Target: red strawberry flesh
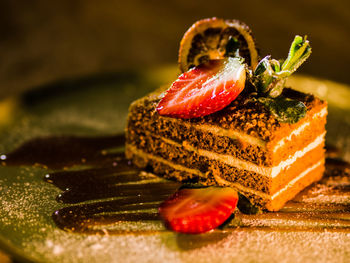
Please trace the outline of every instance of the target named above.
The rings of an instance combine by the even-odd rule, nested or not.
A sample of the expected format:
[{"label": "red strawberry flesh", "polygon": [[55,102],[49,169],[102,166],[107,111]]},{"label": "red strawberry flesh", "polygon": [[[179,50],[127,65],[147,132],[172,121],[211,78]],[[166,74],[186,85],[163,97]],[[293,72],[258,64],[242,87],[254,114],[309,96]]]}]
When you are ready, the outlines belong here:
[{"label": "red strawberry flesh", "polygon": [[231,103],[241,92],[244,88],[246,76],[245,68],[240,59],[230,57],[223,60],[213,60],[207,63],[191,69],[181,75],[171,86],[157,106],[157,110],[160,115],[183,118],[193,118],[208,115],[222,109]]},{"label": "red strawberry flesh", "polygon": [[178,191],[167,200],[160,205],[159,212],[165,223],[169,228],[177,232],[194,234],[207,232],[223,224],[231,215],[234,211],[236,207],[238,199],[238,195],[236,191],[231,188],[211,187],[206,188],[182,189]]}]

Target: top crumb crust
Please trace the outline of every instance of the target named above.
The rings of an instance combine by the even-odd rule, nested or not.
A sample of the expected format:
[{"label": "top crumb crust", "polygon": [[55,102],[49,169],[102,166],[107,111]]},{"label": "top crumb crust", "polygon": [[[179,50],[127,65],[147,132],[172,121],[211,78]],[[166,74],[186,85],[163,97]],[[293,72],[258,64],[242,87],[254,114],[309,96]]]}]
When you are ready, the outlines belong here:
[{"label": "top crumb crust", "polygon": [[[240,95],[229,105],[225,108],[217,112],[203,117],[190,119],[179,119],[177,120],[190,123],[211,125],[226,129],[239,131],[252,136],[257,137],[265,141],[270,140],[275,131],[281,128],[287,128],[284,126],[290,126],[290,129],[294,129],[293,125],[298,125],[298,123],[294,124],[282,123],[277,120],[263,105],[256,101],[248,100],[247,99],[246,95]],[[326,103],[312,95],[299,92],[289,88],[284,88],[283,95],[289,98],[296,99],[302,102],[306,105],[308,111],[321,106]],[[139,103],[143,103],[145,111],[151,111],[155,114],[158,114],[155,109],[162,95],[157,96],[151,95],[153,96],[148,96],[136,102]]]}]

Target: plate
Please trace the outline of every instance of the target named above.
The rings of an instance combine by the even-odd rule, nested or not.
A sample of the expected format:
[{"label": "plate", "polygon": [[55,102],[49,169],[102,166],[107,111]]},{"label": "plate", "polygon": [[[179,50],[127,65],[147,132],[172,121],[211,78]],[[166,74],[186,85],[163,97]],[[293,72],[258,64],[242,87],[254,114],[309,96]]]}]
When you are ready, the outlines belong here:
[{"label": "plate", "polygon": [[[333,203],[341,202],[342,212],[331,214],[326,221],[308,217],[303,219],[301,213],[278,219],[278,213],[263,217],[238,216],[227,228],[200,235],[180,235],[166,230],[160,221],[154,220],[126,223],[118,222],[117,231],[110,231],[117,226],[114,222],[101,226],[105,231],[94,233],[64,230],[56,224],[53,218],[54,212],[68,206],[55,200],[62,190],[44,180],[46,175],[56,171],[76,171],[90,168],[93,164],[87,155],[79,159],[79,164],[72,167],[70,161],[77,163],[77,160],[70,160],[69,153],[77,150],[76,145],[66,141],[62,157],[64,161],[60,167],[44,166],[35,163],[36,147],[27,149],[25,160],[30,161],[0,166],[0,247],[19,261],[39,262],[256,262],[312,262],[316,259],[325,262],[345,262],[350,257],[350,244],[349,181],[345,177],[343,193]],[[5,116],[0,123],[0,159],[6,161],[7,156],[26,143],[35,141],[39,138],[113,138],[124,131],[128,107],[131,101],[146,94],[159,86],[176,77],[177,71],[172,67],[146,72],[126,72],[77,80],[64,81],[35,90],[4,102],[0,107]],[[329,112],[327,130],[327,143],[342,150],[341,158],[350,162],[350,87],[341,84],[300,75],[289,79],[289,85],[307,92],[315,93],[329,102]],[[51,144],[47,144],[46,153],[57,154]],[[116,149],[105,146],[113,153],[117,153],[122,149]],[[303,212],[310,217],[312,212]],[[51,155],[47,154],[46,159],[50,160]],[[86,203],[93,203],[87,199]]]}]

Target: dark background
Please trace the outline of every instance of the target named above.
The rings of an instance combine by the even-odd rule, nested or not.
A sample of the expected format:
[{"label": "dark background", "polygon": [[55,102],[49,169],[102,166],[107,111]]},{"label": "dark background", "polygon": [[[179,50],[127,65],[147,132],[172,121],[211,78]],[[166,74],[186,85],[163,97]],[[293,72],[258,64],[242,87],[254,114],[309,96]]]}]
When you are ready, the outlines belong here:
[{"label": "dark background", "polygon": [[212,0],[192,1],[180,0],[176,1],[138,0],[119,1],[71,0],[49,1],[45,0],[11,1],[0,0],[0,97],[36,87],[59,80],[77,78],[129,69],[146,69],[167,64],[176,64],[177,58],[178,46],[183,34],[192,23],[199,19],[213,16],[240,19],[249,25],[254,33],[261,51],[262,55],[271,54],[276,58],[285,58],[290,44],[295,34],[307,34],[313,48],[313,54],[299,72],[350,84],[349,74],[350,10],[350,0],[298,0],[290,1],[258,0],[236,1]]}]

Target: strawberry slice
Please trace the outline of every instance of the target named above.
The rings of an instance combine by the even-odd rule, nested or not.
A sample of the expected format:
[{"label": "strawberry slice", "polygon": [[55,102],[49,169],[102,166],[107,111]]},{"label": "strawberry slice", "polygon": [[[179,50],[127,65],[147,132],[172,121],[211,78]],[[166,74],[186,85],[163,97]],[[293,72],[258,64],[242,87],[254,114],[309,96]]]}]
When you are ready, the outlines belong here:
[{"label": "strawberry slice", "polygon": [[230,57],[222,60],[212,60],[205,64],[195,67],[184,73],[175,81],[157,106],[157,110],[160,115],[183,118],[193,118],[208,115],[222,109],[231,103],[241,92],[245,88],[246,70],[240,59]]},{"label": "strawberry slice", "polygon": [[213,229],[221,225],[228,219],[235,209],[238,199],[238,194],[233,188],[209,187],[207,188],[183,189],[178,191],[168,199],[162,203],[159,209],[160,216],[163,218],[167,227],[177,232],[194,234],[199,233],[203,233]]}]

